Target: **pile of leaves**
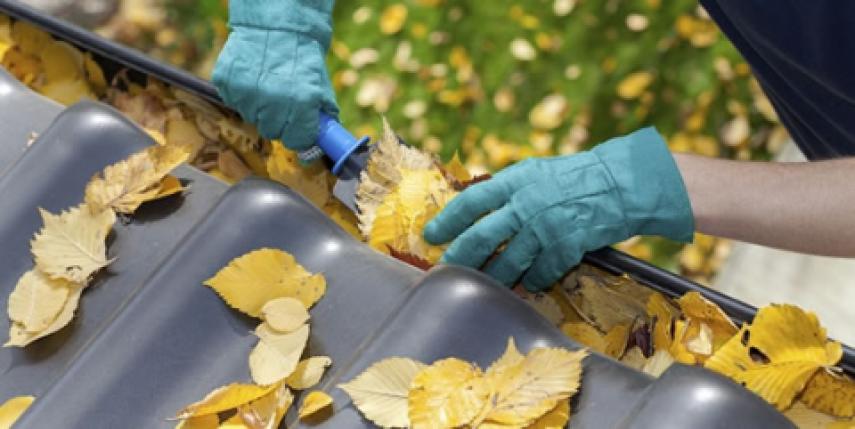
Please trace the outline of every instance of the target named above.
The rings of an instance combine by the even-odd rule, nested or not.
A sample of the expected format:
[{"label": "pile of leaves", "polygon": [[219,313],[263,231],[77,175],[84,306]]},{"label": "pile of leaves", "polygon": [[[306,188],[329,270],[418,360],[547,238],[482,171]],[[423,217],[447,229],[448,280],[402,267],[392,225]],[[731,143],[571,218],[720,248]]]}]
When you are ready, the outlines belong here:
[{"label": "pile of leaves", "polygon": [[[177,413],[178,428],[213,428],[224,427],[277,428],[294,401],[292,390],[307,390],[316,386],[332,362],[328,356],[314,356],[303,359],[309,336],[309,309],[322,298],[326,291],[326,281],[322,275],[309,273],[288,253],[278,249],[262,248],[236,258],[206,282],[231,308],[262,321],[253,332],[259,340],[247,359],[254,384],[236,383],[216,388],[201,400],[186,407]],[[322,391],[310,391],[304,398],[298,412],[300,419],[308,419],[332,405],[332,398]]]},{"label": "pile of leaves", "polygon": [[511,337],[504,354],[484,371],[474,364],[455,358],[442,359],[429,365],[404,357],[391,357],[375,363],[352,380],[339,386],[349,394],[354,404],[365,417],[380,427],[423,428],[445,428],[460,427],[483,428],[562,428],[567,425],[570,413],[568,400],[579,390],[582,368],[582,361],[587,354],[585,350],[572,352],[561,348],[535,348],[526,355],[519,353]]}]

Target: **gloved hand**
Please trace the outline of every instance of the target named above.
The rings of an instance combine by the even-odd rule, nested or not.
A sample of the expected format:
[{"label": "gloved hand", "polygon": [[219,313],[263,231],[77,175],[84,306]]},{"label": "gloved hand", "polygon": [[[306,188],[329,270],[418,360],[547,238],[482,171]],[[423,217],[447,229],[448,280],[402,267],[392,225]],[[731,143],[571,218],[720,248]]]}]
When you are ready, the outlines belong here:
[{"label": "gloved hand", "polygon": [[337,117],[338,109],[325,64],[325,57],[330,44],[332,31],[331,16],[334,0],[230,0],[229,21],[232,31],[214,69],[213,81],[225,103],[239,112],[246,121],[256,124],[262,137],[280,139],[288,148],[307,153],[320,153],[312,148],[318,133],[319,109]]},{"label": "gloved hand", "polygon": [[574,155],[526,160],[503,170],[487,181],[473,185],[454,199],[425,227],[424,236],[427,241],[436,244],[454,240],[443,255],[442,262],[478,268],[507,240],[507,247],[487,265],[485,272],[510,287],[525,272],[522,281],[527,290],[536,291],[550,286],[581,260],[583,253],[613,244],[639,234],[661,235],[679,241],[691,242],[694,229],[694,220],[688,196],[679,171],[661,136],[651,127],[602,143],[590,151]]}]

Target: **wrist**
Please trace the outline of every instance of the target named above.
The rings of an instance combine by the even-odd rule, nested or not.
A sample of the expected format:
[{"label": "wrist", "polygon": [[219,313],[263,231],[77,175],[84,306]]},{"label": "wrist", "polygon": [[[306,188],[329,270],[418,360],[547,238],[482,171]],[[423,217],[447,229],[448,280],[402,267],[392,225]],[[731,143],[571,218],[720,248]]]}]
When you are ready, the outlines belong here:
[{"label": "wrist", "polygon": [[691,204],[679,170],[661,135],[651,126],[628,135],[610,140],[598,146],[592,150],[606,166],[613,180],[623,206],[625,220],[631,233],[643,235],[660,235],[677,241],[688,242],[692,240],[695,227]]}]

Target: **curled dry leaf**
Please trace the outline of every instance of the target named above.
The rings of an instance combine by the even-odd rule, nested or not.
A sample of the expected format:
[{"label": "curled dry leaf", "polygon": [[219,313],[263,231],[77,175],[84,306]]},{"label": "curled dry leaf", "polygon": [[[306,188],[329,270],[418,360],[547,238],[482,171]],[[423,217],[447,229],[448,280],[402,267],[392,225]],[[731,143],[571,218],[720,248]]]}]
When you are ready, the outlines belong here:
[{"label": "curled dry leaf", "polygon": [[285,384],[290,387],[297,390],[304,390],[309,389],[318,384],[323,376],[325,371],[332,363],[331,357],[323,356],[316,356],[300,361],[297,365],[293,372],[284,380]]},{"label": "curled dry leaf", "polygon": [[176,185],[177,179],[164,180],[168,174],[179,165],[187,161],[188,153],[182,149],[171,145],[164,146],[152,146],[134,154],[124,160],[106,167],[103,172],[94,176],[86,186],[85,201],[93,211],[112,209],[118,213],[132,214],[142,203],[179,192],[181,188],[180,182]]},{"label": "curled dry leaf", "polygon": [[350,396],[357,409],[368,419],[380,427],[406,427],[410,426],[408,412],[408,398],[410,386],[415,375],[425,368],[424,364],[408,358],[394,357],[378,361],[352,380],[338,386]]},{"label": "curled dry leaf", "polygon": [[261,317],[267,324],[271,328],[282,333],[289,333],[299,328],[309,320],[310,316],[304,304],[300,301],[294,298],[288,297],[281,297],[269,301],[263,305],[261,312]]},{"label": "curled dry leaf", "polygon": [[235,429],[255,428],[262,429],[272,429],[280,427],[281,422],[293,402],[294,397],[288,387],[282,384],[264,396],[247,404],[239,406],[237,412],[234,417],[240,422],[235,421]]},{"label": "curled dry leaf", "polygon": [[249,365],[252,378],[257,384],[266,385],[277,383],[292,374],[296,369],[306,345],[309,334],[309,325],[305,324],[294,332],[283,334],[272,329],[266,324],[262,324],[254,331],[259,338],[259,342],[249,355]]},{"label": "curled dry leaf", "polygon": [[791,305],[773,305],[759,309],[750,327],[745,326],[706,361],[705,367],[729,377],[756,393],[781,410],[786,409],[818,369],[835,365],[842,356],[842,344],[827,339],[825,329],[820,326],[816,315]]},{"label": "curled dry leaf", "polygon": [[234,383],[216,389],[211,392],[203,399],[195,403],[189,405],[177,413],[176,418],[183,419],[214,414],[233,409],[258,399],[277,389],[277,385],[262,386],[246,384]]},{"label": "curled dry leaf", "polygon": [[205,281],[205,285],[213,289],[233,308],[254,317],[260,317],[263,305],[271,300],[282,297],[290,297],[301,301],[307,309],[322,297],[327,289],[323,275],[317,274],[312,275],[296,262],[293,256],[281,250],[268,248],[262,248],[243,255],[233,260],[213,277]]},{"label": "curled dry leaf", "polygon": [[327,394],[321,391],[312,391],[307,394],[303,400],[298,411],[298,415],[301,420],[306,420],[317,416],[319,412],[331,406],[334,400]]},{"label": "curled dry leaf", "polygon": [[26,411],[36,398],[32,396],[19,396],[9,399],[0,406],[0,428],[11,428],[14,424]]},{"label": "curled dry leaf", "polygon": [[115,221],[115,214],[109,210],[94,212],[85,203],[56,215],[39,208],[45,226],[37,233],[31,242],[31,248],[35,259],[36,267],[52,278],[62,278],[80,284],[86,283],[92,274],[110,263],[106,256],[106,238]]}]

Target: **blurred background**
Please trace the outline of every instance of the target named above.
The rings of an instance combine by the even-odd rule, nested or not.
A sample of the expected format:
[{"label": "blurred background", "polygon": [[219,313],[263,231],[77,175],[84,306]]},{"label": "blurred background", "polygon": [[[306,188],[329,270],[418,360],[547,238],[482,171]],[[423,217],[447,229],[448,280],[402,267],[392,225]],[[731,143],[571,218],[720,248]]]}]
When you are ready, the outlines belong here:
[{"label": "blurred background", "polygon": [[[328,61],[344,122],[357,134],[377,135],[382,113],[408,142],[447,159],[457,154],[473,172],[492,172],[525,157],[573,153],[644,126],[655,126],[666,138],[672,150],[740,160],[802,160],[741,56],[694,0],[502,0],[480,1],[446,0],[337,0],[334,19],[335,36]],[[699,235],[688,247],[662,239],[642,237],[618,245],[622,250],[759,306],[772,301],[792,301],[818,312],[840,337],[851,318],[841,302],[855,300],[855,289],[843,287],[855,273],[853,262],[800,255]],[[228,35],[226,0],[31,0],[27,2],[208,79],[219,52]]]}]

